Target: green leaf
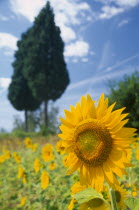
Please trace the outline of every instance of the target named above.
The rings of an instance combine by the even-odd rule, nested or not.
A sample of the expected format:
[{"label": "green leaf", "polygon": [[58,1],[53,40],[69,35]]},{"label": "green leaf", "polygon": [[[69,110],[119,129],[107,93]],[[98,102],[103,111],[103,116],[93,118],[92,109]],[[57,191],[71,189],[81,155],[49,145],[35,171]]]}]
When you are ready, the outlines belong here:
[{"label": "green leaf", "polygon": [[139,199],[131,197],[132,198],[127,198],[129,199],[125,200],[126,205],[131,209],[134,210],[138,210],[139,208]]},{"label": "green leaf", "polygon": [[77,201],[80,205],[81,204],[85,202],[87,202],[92,199],[96,198],[100,198],[100,199],[104,200],[101,194],[99,193],[95,190],[91,188],[88,188],[84,190],[79,192],[80,193],[77,193],[73,196]]}]

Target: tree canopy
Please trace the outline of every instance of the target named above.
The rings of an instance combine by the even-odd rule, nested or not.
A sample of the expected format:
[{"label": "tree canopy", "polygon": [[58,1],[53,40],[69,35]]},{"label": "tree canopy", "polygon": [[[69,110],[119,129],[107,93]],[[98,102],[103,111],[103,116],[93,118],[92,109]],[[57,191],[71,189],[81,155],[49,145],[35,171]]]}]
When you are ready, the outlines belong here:
[{"label": "tree canopy", "polygon": [[128,113],[129,113],[129,121],[127,125],[133,127],[137,128],[139,132],[139,72],[135,72],[130,76],[125,76],[124,79],[118,82],[110,82],[109,84],[110,92],[108,98],[109,96],[109,100],[110,104],[114,103],[115,101],[117,102],[115,108],[119,108],[126,107],[125,112]]},{"label": "tree canopy", "polygon": [[41,101],[34,97],[31,90],[28,85],[28,83],[23,74],[24,62],[26,55],[26,50],[27,50],[24,45],[25,45],[24,43],[27,35],[29,31],[26,32],[26,33],[22,35],[22,40],[17,42],[18,49],[15,54],[15,60],[13,63],[14,72],[12,77],[12,81],[9,87],[8,95],[8,99],[9,99],[14,108],[20,111],[24,110],[25,112],[25,117],[26,131],[27,129],[27,112],[28,110],[32,111],[37,109],[40,105]]},{"label": "tree canopy", "polygon": [[45,7],[41,10],[39,14],[36,18],[32,26],[26,31],[28,32],[23,33],[21,39],[17,44],[18,49],[15,54],[15,60],[13,64],[14,72],[12,77],[12,81],[9,87],[9,92],[8,97],[14,107],[19,110],[29,110],[31,111],[37,108],[44,101],[44,124],[47,125],[47,106],[49,99],[54,101],[60,97],[65,90],[69,82],[69,77],[66,65],[64,58],[64,43],[61,37],[60,29],[55,23],[53,10],[51,7],[49,2],[47,2]]},{"label": "tree canopy", "polygon": [[66,65],[64,58],[64,43],[62,40],[60,30],[55,24],[54,18],[54,14],[49,2],[48,1],[45,7],[44,7],[36,18],[29,37],[28,38],[28,43],[31,43],[28,48],[27,57],[26,55],[24,70],[23,69],[24,76],[28,82],[28,84],[34,96],[43,102],[45,102],[45,106],[44,111],[45,119],[46,121],[47,109],[47,103],[50,99],[54,101],[60,97],[66,88],[69,83],[69,77]]}]

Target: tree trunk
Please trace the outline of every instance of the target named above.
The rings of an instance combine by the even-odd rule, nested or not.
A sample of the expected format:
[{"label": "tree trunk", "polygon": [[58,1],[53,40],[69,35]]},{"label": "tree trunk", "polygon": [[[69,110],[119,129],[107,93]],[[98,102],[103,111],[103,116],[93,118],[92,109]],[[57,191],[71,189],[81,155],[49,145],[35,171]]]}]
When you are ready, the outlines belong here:
[{"label": "tree trunk", "polygon": [[44,124],[47,128],[48,124],[48,117],[47,113],[48,101],[44,101],[44,112],[43,113],[44,117],[43,115],[44,120],[43,118],[44,122]]},{"label": "tree trunk", "polygon": [[28,132],[28,114],[26,109],[25,112],[25,131]]}]

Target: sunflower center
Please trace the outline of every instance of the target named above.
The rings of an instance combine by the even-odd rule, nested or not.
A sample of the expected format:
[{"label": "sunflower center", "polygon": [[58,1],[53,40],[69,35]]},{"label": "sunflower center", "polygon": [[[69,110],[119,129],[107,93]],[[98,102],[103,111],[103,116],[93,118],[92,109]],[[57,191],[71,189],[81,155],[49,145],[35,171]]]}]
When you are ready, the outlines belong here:
[{"label": "sunflower center", "polygon": [[73,141],[73,147],[74,151],[79,159],[83,161],[83,162],[87,164],[95,167],[100,165],[105,161],[106,161],[111,151],[112,145],[112,139],[110,134],[106,127],[99,121],[94,119],[83,120],[80,124],[79,123],[76,127],[74,132]]},{"label": "sunflower center", "polygon": [[93,208],[97,208],[102,206],[104,202],[102,201],[104,200],[97,198],[95,198],[87,202],[88,207]]},{"label": "sunflower center", "polygon": [[115,191],[116,202],[119,203],[121,200],[121,195],[119,191]]}]

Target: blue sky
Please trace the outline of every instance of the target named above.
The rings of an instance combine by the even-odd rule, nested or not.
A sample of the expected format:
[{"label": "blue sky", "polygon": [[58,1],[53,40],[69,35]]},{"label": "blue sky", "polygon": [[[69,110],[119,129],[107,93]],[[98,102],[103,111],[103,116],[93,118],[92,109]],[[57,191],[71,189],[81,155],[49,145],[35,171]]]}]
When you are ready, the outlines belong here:
[{"label": "blue sky", "polygon": [[[62,37],[65,43],[65,60],[66,60],[71,82],[67,89],[61,98],[56,101],[55,105],[59,107],[60,113],[58,114],[62,115],[63,109],[69,109],[69,105],[71,104],[75,105],[82,95],[89,93],[96,101],[102,92],[107,93],[109,92],[107,85],[108,80],[117,80],[122,79],[125,74],[129,75],[136,70],[139,71],[139,0],[51,0],[50,2],[54,9],[56,23],[61,29]],[[4,128],[9,131],[11,131],[13,124],[13,115],[20,115],[23,119],[23,112],[16,111],[9,102],[7,98],[7,92],[11,77],[13,73],[12,63],[14,59],[14,53],[16,49],[16,43],[20,38],[22,33],[26,31],[33,23],[35,17],[46,3],[46,0],[0,0],[0,128]]]}]

